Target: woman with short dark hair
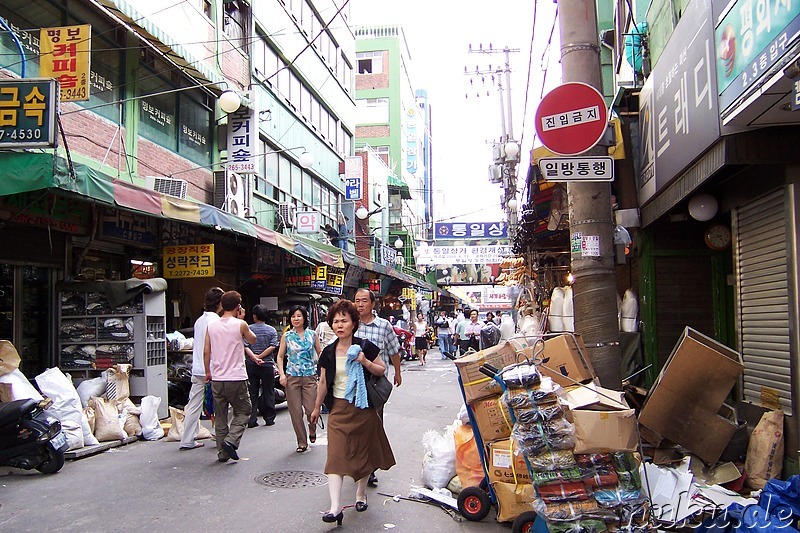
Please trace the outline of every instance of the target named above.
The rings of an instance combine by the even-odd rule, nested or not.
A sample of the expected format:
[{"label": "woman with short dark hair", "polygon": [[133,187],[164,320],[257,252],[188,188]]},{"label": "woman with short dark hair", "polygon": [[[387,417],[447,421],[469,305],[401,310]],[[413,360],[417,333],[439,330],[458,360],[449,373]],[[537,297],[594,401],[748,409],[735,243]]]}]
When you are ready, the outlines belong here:
[{"label": "woman with short dark hair", "polygon": [[[309,328],[308,312],[303,306],[295,305],[290,309],[289,316],[292,327],[282,336],[278,350],[277,367],[280,377],[280,383],[285,387],[287,404],[297,441],[296,453],[302,453],[308,449],[308,440],[312,443],[316,442],[316,423],[311,422],[311,417],[317,392],[316,356],[321,352],[320,343],[314,331]],[[308,419],[308,434],[306,430],[304,416]],[[287,360],[284,371],[284,358]]]},{"label": "woman with short dark hair", "polygon": [[360,323],[358,310],[350,300],[339,300],[328,311],[328,322],[338,338],[323,350],[319,362],[320,380],[314,409],[311,415],[311,421],[316,424],[323,402],[330,411],[328,422],[328,453],[324,472],[328,477],[330,500],[330,509],[322,518],[323,522],[341,524],[343,519],[341,493],[344,476],[351,476],[356,482],[356,512],[367,511],[366,487],[369,476],[375,469],[388,470],[396,463],[381,420],[376,409],[369,402],[366,390],[366,383],[370,375],[381,376],[385,371],[385,366],[379,354],[379,347],[365,339],[360,339],[353,336]]}]

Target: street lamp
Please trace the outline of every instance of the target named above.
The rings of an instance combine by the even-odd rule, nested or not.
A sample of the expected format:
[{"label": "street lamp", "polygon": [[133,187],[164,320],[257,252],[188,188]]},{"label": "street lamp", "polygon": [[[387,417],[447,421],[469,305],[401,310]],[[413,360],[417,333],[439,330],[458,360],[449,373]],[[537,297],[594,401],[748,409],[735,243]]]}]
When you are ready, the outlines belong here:
[{"label": "street lamp", "polygon": [[513,198],[508,201],[508,208],[513,211],[516,211],[518,207],[518,202],[516,198]]},{"label": "street lamp", "polygon": [[504,145],[504,149],[506,157],[507,162],[517,161],[517,156],[519,155],[520,149],[519,145],[516,142],[510,141]]},{"label": "street lamp", "polygon": [[299,164],[302,168],[307,169],[313,166],[315,161],[313,154],[308,151],[303,151],[299,158]]},{"label": "street lamp", "polygon": [[404,243],[402,239],[398,237],[394,242],[394,247],[399,250],[400,248],[401,250],[404,246]]},{"label": "street lamp", "polygon": [[242,97],[235,91],[230,89],[223,92],[218,99],[219,106],[222,111],[228,114],[236,112],[240,107],[242,103]]},{"label": "street lamp", "polygon": [[365,220],[374,214],[383,211],[386,207],[380,206],[370,212],[365,206],[361,206],[356,210],[355,215],[359,220]]}]

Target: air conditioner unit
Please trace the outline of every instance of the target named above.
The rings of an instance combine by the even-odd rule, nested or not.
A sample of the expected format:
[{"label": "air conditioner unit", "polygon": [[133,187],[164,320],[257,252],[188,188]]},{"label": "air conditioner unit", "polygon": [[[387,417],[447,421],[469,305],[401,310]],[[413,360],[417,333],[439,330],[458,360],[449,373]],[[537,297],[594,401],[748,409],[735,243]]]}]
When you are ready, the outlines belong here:
[{"label": "air conditioner unit", "polygon": [[186,197],[188,182],[185,180],[172,178],[153,176],[149,176],[145,178],[146,183],[146,187],[161,193],[184,199]]},{"label": "air conditioner unit", "polygon": [[295,226],[295,211],[296,209],[294,205],[289,203],[280,203],[278,211],[279,217],[279,222],[283,227],[292,228]]},{"label": "air conditioner unit", "polygon": [[239,217],[244,218],[252,202],[252,191],[249,180],[248,175],[231,172],[227,170],[214,171],[214,205],[222,210]]}]

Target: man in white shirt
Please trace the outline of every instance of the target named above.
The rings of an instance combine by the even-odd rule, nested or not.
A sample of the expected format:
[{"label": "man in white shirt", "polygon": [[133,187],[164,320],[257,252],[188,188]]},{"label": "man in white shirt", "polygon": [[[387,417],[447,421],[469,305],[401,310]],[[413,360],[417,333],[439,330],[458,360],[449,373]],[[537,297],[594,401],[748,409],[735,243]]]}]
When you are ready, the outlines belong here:
[{"label": "man in white shirt", "polygon": [[206,372],[203,359],[204,343],[208,324],[220,318],[218,314],[221,308],[220,300],[224,291],[218,287],[214,287],[205,294],[204,312],[197,320],[194,325],[191,386],[188,401],[184,409],[184,429],[179,450],[189,450],[202,447],[203,443],[195,441],[199,428],[199,422],[205,395]]}]

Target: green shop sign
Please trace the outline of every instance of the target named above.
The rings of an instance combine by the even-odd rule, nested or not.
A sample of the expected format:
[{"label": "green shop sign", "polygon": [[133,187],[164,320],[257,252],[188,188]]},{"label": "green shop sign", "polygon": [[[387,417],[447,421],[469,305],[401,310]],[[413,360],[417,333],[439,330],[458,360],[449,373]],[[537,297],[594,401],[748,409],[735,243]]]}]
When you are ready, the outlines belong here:
[{"label": "green shop sign", "polygon": [[0,148],[20,148],[53,147],[55,142],[55,115],[57,108],[57,81],[49,78],[30,78],[28,79],[10,79],[0,80]]},{"label": "green shop sign", "polygon": [[730,8],[715,29],[717,75],[720,100],[720,108],[724,110],[746,91],[778,62],[789,50],[800,30],[800,2],[738,0]]}]

